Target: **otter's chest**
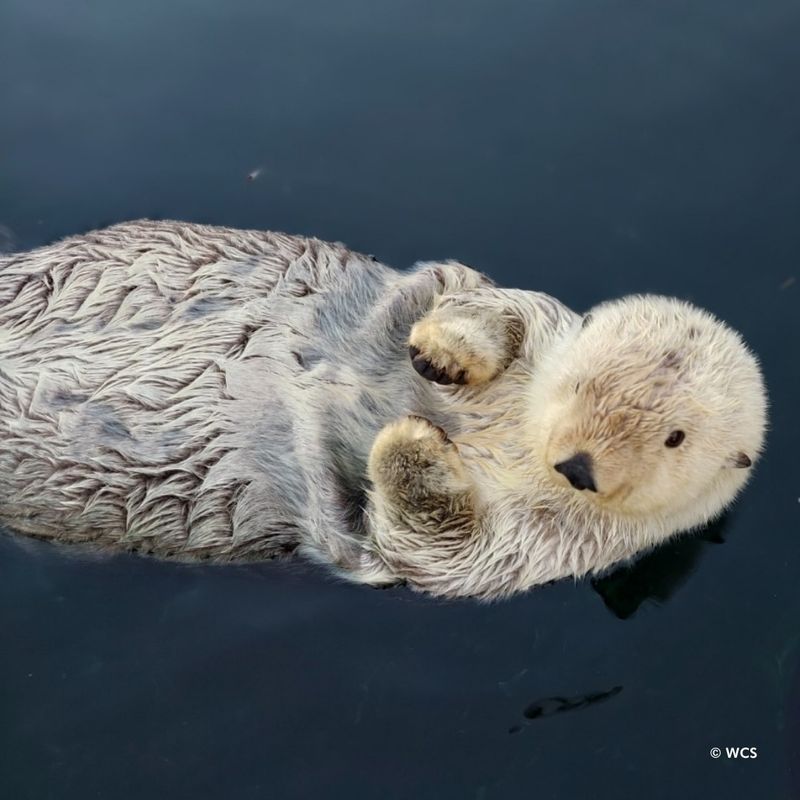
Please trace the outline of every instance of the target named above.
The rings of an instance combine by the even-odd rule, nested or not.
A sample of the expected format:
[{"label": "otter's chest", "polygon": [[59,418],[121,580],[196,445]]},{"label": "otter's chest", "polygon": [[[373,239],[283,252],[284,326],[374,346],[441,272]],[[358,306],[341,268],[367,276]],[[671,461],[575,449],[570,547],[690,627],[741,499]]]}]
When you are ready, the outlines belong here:
[{"label": "otter's chest", "polygon": [[477,389],[461,388],[446,390],[446,408],[458,421],[452,433],[448,430],[484,501],[490,503],[498,497],[518,488],[528,471],[526,467],[530,460],[529,432],[527,422],[527,399],[526,388],[530,379],[529,369],[523,364],[514,364],[502,375],[485,388]]}]

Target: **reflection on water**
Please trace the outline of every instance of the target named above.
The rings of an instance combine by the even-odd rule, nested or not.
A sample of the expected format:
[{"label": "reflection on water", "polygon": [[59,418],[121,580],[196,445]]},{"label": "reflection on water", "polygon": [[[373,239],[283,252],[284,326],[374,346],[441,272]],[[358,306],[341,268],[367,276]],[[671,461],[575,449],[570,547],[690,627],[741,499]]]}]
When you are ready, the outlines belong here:
[{"label": "reflection on water", "polygon": [[13,232],[10,227],[0,224],[0,254],[12,252],[15,248],[15,237]]},{"label": "reflection on water", "polygon": [[629,619],[645,601],[660,603],[667,601],[697,567],[699,561],[709,549],[709,545],[724,544],[723,534],[732,512],[728,512],[700,532],[683,535],[638,559],[633,563],[616,568],[607,575],[593,579],[591,583],[611,612],[620,619]]}]

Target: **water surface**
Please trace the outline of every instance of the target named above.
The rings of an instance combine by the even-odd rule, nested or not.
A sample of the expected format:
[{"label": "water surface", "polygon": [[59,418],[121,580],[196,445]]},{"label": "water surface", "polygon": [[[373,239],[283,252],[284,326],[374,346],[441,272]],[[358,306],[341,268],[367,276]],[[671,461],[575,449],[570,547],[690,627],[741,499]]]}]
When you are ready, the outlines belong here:
[{"label": "water surface", "polygon": [[[772,400],[770,445],[749,489],[722,524],[600,581],[561,582],[494,606],[429,600],[402,590],[376,591],[338,583],[310,565],[278,563],[232,568],[186,567],[129,557],[87,559],[45,544],[0,537],[0,796],[21,800],[107,798],[477,798],[788,798],[800,796],[800,503],[798,389],[800,146],[800,8],[794,0],[597,0],[436,0],[257,0],[142,2],[3,0],[0,23],[0,246],[26,248],[110,222],[146,216],[285,230],[339,240],[401,268],[419,259],[457,258],[486,271],[502,284],[550,292],[577,310],[626,292],[655,291],[692,299],[734,324],[762,358]],[[712,746],[756,746],[757,760],[711,759]]]}]

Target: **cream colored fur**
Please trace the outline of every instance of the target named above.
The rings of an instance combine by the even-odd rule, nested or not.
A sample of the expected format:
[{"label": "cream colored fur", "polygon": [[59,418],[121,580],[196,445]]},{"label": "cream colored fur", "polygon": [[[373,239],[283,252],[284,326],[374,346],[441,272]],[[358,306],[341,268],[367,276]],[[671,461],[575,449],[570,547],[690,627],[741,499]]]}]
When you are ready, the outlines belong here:
[{"label": "cream colored fur", "polygon": [[[483,276],[459,264],[425,264],[401,274],[344,248],[298,237],[185,224],[139,222],[119,225],[0,261],[0,518],[17,530],[43,537],[142,551],[173,558],[260,558],[297,549],[351,579],[376,584],[404,581],[415,588],[444,596],[502,597],[557,578],[599,571],[717,515],[741,490],[762,447],[767,403],[757,363],[737,335],[714,317],[679,300],[634,296],[600,306],[584,319],[544,294],[493,288]],[[591,455],[598,492],[575,490],[553,466],[580,451]],[[664,446],[673,430],[686,432],[680,447]]]}]

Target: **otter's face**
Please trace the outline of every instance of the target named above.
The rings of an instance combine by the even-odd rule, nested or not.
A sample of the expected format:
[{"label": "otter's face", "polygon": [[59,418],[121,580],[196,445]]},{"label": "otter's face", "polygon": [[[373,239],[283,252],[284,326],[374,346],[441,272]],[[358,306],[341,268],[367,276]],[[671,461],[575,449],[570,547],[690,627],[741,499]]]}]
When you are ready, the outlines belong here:
[{"label": "otter's face", "polygon": [[614,513],[634,517],[662,517],[683,528],[699,524],[721,511],[741,488],[762,446],[766,412],[765,392],[758,365],[737,334],[707,313],[679,300],[652,296],[635,296],[599,306],[558,345],[541,366],[532,398],[532,413],[540,455],[551,484]]}]

